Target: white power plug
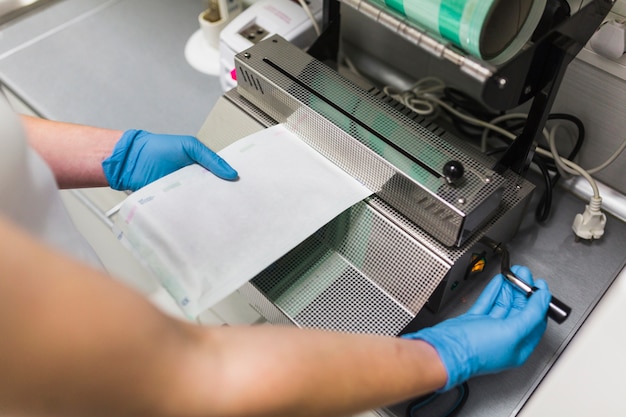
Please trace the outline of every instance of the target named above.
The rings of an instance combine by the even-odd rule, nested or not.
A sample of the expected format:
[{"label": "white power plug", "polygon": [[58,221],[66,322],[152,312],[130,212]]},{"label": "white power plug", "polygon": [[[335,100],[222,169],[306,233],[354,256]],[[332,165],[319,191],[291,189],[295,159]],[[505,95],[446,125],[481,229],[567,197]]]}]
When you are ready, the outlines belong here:
[{"label": "white power plug", "polygon": [[589,240],[598,239],[603,236],[606,223],[606,215],[601,210],[602,199],[599,197],[592,196],[588,205],[586,204],[584,213],[576,215],[572,227],[572,229],[578,238]]},{"label": "white power plug", "polygon": [[624,53],[626,50],[626,21],[624,20],[611,19],[604,22],[598,29],[590,39],[589,44],[594,51],[603,56],[610,59],[615,60],[619,59]]}]

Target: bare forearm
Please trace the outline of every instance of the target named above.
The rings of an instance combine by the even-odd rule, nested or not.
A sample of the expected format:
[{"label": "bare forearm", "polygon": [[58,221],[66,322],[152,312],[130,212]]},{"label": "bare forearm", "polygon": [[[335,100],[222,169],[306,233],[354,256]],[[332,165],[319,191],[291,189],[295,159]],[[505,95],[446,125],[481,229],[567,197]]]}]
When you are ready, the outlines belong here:
[{"label": "bare forearm", "polygon": [[[446,373],[434,349],[426,343],[372,335],[353,335],[333,332],[262,326],[253,328],[238,327],[211,329],[204,335],[207,344],[218,348],[213,357],[220,359],[209,368],[203,367],[203,360],[193,361],[186,367],[194,376],[188,388],[195,399],[201,401],[196,409],[188,409],[190,416],[203,416],[203,410],[214,409],[214,416],[320,416],[327,417],[352,415],[360,411],[376,408],[430,392],[442,387],[446,381]],[[210,373],[215,374],[215,379],[207,378]]]},{"label": "bare forearm", "polygon": [[323,416],[344,415],[394,402],[442,387],[446,379],[445,371],[435,351],[426,343],[376,336],[354,335],[268,326],[207,328],[180,322],[164,316],[137,294],[99,273],[58,255],[19,232],[0,218],[0,296],[0,331],[3,336],[0,351],[0,408],[12,414],[26,413],[66,417],[107,415],[184,417],[283,416]]},{"label": "bare forearm", "polygon": [[111,155],[113,149],[123,132],[121,131],[47,120],[25,115],[21,116],[26,132],[29,143],[46,161],[51,168],[60,188],[71,188],[108,186],[101,164],[104,159]]},{"label": "bare forearm", "polygon": [[3,336],[0,346],[0,409],[10,415],[82,416],[149,415],[169,391],[167,374],[175,367],[177,355],[187,343],[184,326],[160,313],[142,297],[96,270],[81,265],[47,248],[14,227],[0,216],[0,299],[0,332]]}]

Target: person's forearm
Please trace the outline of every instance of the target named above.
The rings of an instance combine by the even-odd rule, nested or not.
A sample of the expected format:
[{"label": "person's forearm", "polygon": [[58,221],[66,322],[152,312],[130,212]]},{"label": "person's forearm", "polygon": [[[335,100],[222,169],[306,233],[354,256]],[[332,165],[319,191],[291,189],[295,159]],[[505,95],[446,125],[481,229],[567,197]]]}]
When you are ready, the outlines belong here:
[{"label": "person's forearm", "polygon": [[265,416],[322,416],[345,415],[391,403],[440,388],[448,378],[436,351],[427,343],[379,336],[355,335],[269,326],[249,327],[200,327],[164,316],[142,297],[98,272],[59,255],[18,231],[0,218],[0,296],[0,332],[3,336],[0,353],[0,408],[10,414],[56,415],[65,417],[99,415],[202,417]]},{"label": "person's forearm", "polygon": [[[195,354],[196,359],[186,363],[187,373],[194,376],[187,385],[187,404],[198,404],[194,410],[189,407],[187,416],[198,417],[207,415],[207,410],[214,410],[211,416],[293,416],[350,416],[362,411],[377,408],[431,392],[444,386],[447,378],[446,372],[435,350],[425,342],[371,335],[361,335],[291,328],[263,326],[259,327],[236,327],[211,329],[201,337],[207,345],[213,346],[213,363],[201,357],[206,350],[199,344]],[[211,373],[215,378],[206,378]]]},{"label": "person's forearm", "polygon": [[0,409],[8,415],[71,416],[154,415],[153,408],[159,409],[160,399],[168,396],[170,391],[163,385],[187,343],[182,326],[176,321],[161,314],[141,296],[97,270],[84,266],[42,245],[22,231],[13,226],[0,215],[0,297],[0,358]]},{"label": "person's forearm", "polygon": [[106,179],[101,165],[103,160],[110,156],[115,145],[122,135],[122,131],[94,127],[68,123],[51,121],[29,116],[23,115],[21,116],[29,144],[43,157],[52,170],[60,188],[96,187],[109,185]]}]

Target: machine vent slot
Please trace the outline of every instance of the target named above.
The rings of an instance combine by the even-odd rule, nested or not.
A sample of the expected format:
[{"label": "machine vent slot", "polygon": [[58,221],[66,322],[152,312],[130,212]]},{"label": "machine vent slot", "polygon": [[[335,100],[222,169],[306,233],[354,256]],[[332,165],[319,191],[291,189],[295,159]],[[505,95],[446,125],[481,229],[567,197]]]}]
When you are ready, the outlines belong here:
[{"label": "machine vent slot", "polygon": [[263,87],[262,89],[262,84],[258,79],[258,78],[244,68],[240,66],[239,67],[237,71],[238,74],[242,74],[243,78],[244,81],[262,94],[264,94]]}]

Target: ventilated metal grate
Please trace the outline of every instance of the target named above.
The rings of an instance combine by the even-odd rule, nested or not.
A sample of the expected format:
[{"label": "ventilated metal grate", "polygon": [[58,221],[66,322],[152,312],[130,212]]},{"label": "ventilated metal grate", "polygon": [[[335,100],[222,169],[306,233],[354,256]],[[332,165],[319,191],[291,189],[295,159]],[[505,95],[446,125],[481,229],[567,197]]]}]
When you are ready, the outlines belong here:
[{"label": "ventilated metal grate", "polygon": [[297,322],[309,325],[337,331],[363,333],[380,334],[394,336],[398,334],[402,329],[414,316],[399,308],[396,303],[354,270],[347,269],[310,303],[294,317]]},{"label": "ventilated metal grate", "polygon": [[336,218],[252,280],[252,284],[298,325],[304,327],[317,327],[345,331],[397,335],[423,307],[434,290],[449,270],[450,265],[434,256],[430,251],[401,229],[389,222],[388,218],[362,201]]}]

